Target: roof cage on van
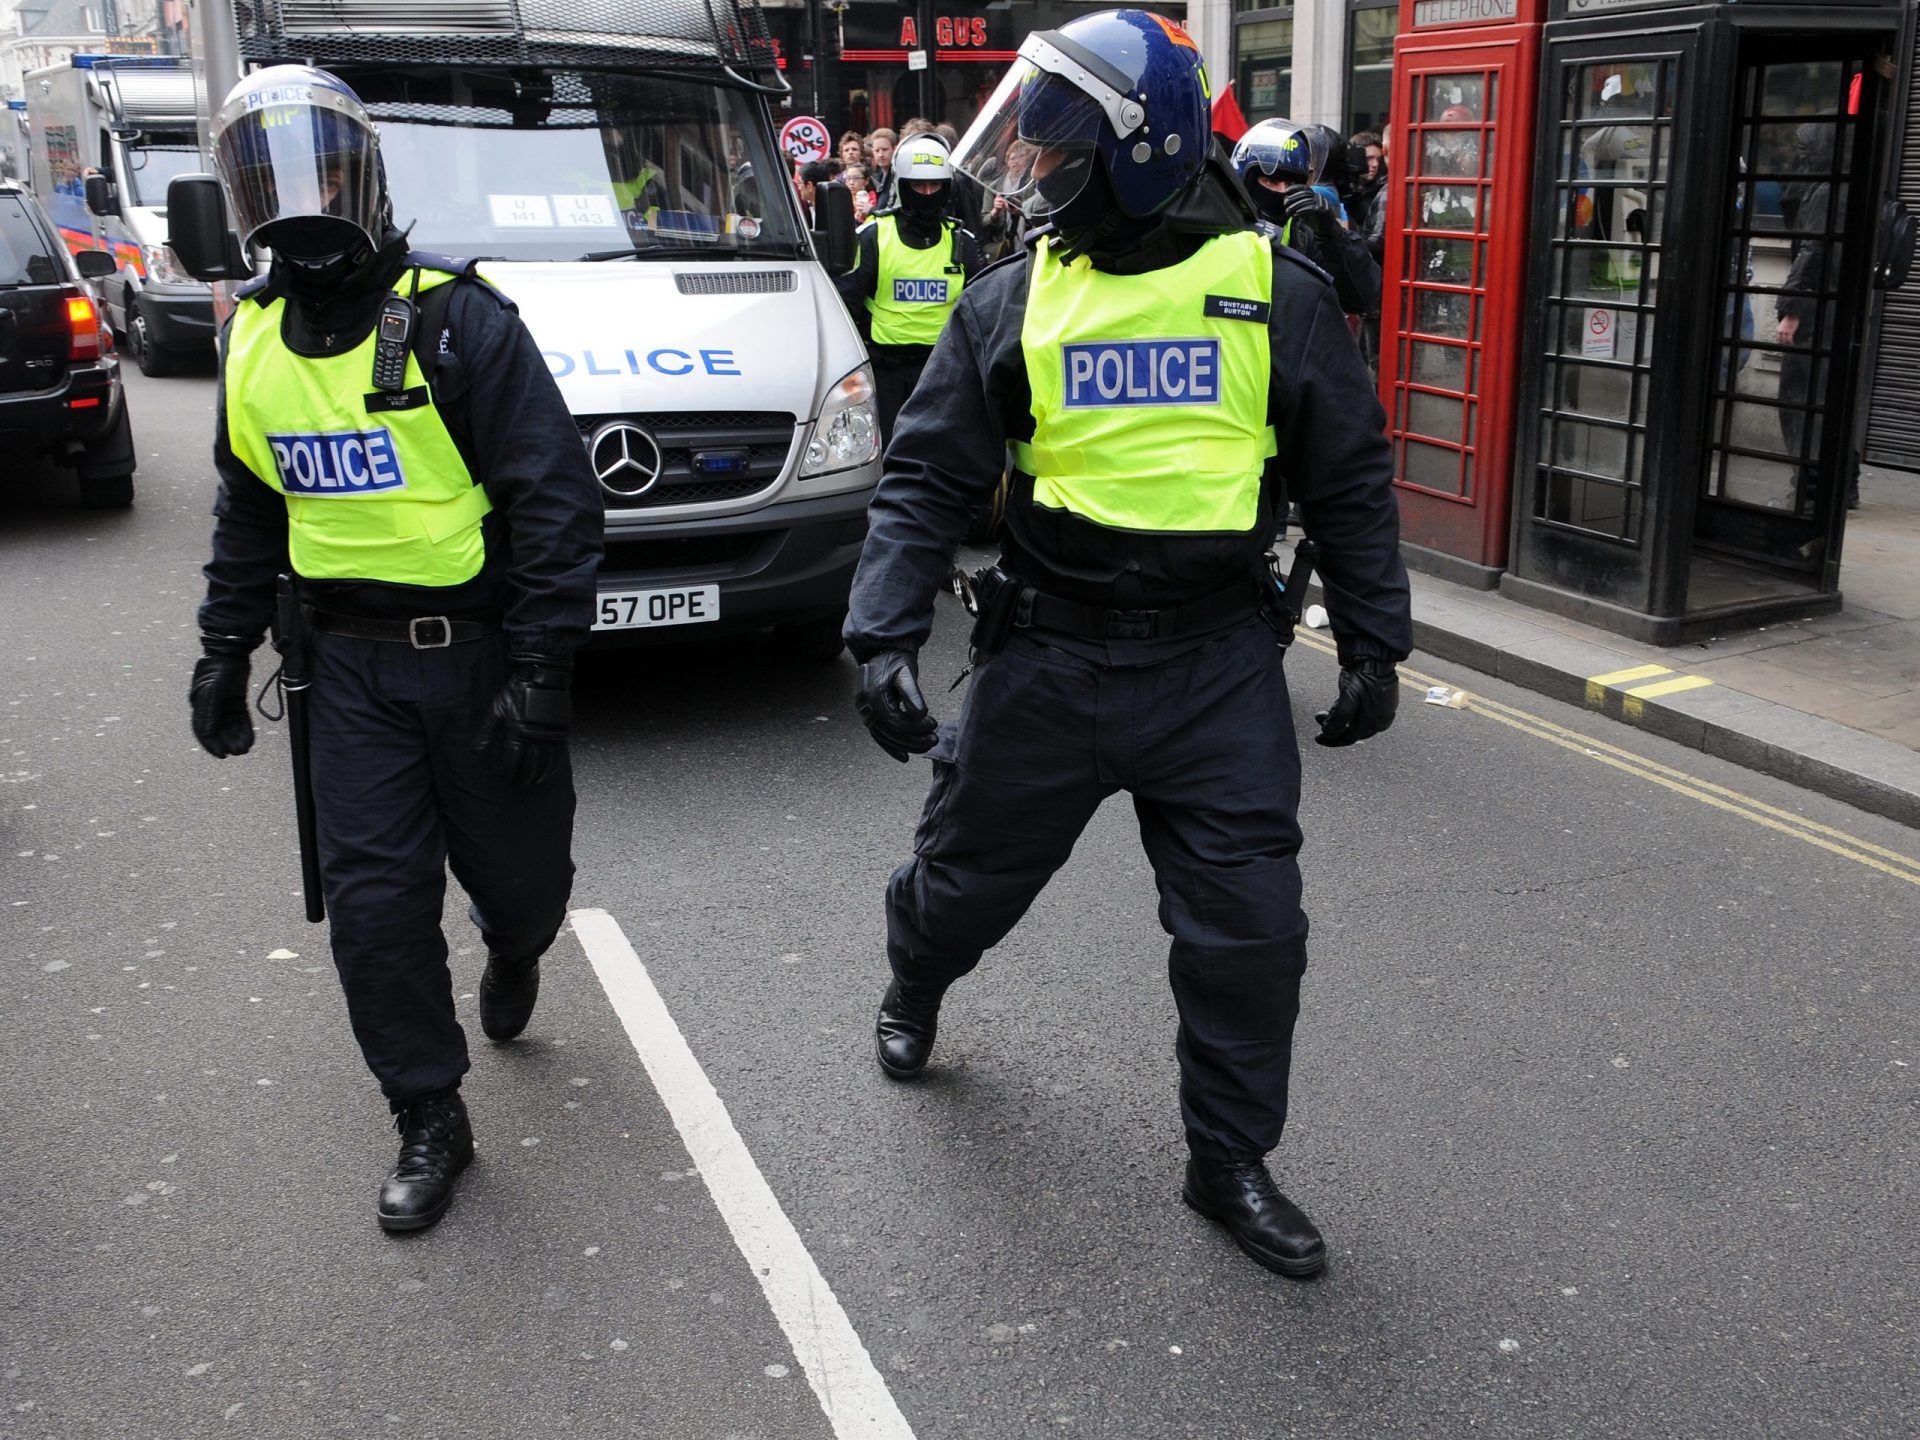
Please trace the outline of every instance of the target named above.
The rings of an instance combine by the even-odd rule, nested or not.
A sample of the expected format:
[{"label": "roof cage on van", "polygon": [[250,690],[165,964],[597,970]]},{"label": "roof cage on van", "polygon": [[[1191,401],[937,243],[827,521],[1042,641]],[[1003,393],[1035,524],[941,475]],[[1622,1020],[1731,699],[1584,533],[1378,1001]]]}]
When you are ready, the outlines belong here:
[{"label": "roof cage on van", "polygon": [[742,84],[774,93],[787,92],[760,0],[238,0],[235,6],[241,57],[256,64],[295,61],[323,66],[423,65],[437,67],[502,68],[534,65],[586,70],[725,71]]}]

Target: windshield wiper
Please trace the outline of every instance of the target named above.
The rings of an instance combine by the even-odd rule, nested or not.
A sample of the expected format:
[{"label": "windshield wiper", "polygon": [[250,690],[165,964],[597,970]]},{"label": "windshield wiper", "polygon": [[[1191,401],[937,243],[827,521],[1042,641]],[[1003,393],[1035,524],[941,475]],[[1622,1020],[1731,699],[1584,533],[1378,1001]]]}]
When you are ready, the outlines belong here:
[{"label": "windshield wiper", "polygon": [[648,246],[643,248],[612,249],[590,252],[578,257],[582,261],[602,261],[622,259],[660,258],[711,258],[732,259],[741,258],[739,252],[728,248],[698,244]]}]

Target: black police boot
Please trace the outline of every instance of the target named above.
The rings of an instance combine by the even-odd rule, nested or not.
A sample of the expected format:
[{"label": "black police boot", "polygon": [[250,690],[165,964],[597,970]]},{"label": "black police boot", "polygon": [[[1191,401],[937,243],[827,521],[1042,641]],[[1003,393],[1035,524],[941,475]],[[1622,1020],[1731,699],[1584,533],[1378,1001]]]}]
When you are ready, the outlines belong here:
[{"label": "black police boot", "polygon": [[1302,1211],[1278,1191],[1263,1163],[1208,1160],[1189,1156],[1182,1198],[1189,1207],[1225,1226],[1240,1249],[1259,1264],[1279,1274],[1299,1278],[1317,1274],[1326,1264],[1326,1248],[1320,1232]]},{"label": "black police boot", "polygon": [[455,1177],[473,1160],[474,1144],[467,1112],[457,1091],[449,1095],[408,1105],[395,1114],[395,1123],[402,1139],[397,1166],[381,1187],[377,1210],[378,1223],[385,1231],[396,1232],[424,1229],[436,1223],[449,1206]]},{"label": "black police boot", "polygon": [[896,979],[889,984],[881,1002],[876,1025],[876,1051],[880,1066],[889,1077],[898,1080],[909,1080],[918,1077],[927,1064],[936,1035],[938,1012],[945,989],[906,986]]},{"label": "black police boot", "polygon": [[536,1004],[540,982],[539,959],[510,963],[496,957],[490,957],[478,990],[481,1028],[488,1038],[497,1042],[511,1041],[525,1030]]}]

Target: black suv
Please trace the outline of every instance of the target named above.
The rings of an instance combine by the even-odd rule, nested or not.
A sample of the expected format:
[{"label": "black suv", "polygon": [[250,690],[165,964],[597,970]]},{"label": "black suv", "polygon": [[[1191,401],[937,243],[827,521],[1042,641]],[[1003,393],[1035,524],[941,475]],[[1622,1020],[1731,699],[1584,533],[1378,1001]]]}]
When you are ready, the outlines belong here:
[{"label": "black suv", "polygon": [[115,273],[113,256],[99,250],[71,256],[33,195],[15,182],[0,180],[0,452],[9,458],[40,453],[77,470],[82,504],[99,510],[131,505],[136,458],[116,356],[96,298],[82,281]]}]

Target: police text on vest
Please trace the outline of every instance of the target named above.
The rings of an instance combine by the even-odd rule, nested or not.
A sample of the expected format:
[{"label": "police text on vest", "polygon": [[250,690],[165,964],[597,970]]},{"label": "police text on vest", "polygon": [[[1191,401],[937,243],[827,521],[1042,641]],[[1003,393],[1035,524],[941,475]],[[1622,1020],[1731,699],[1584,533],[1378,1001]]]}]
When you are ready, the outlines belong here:
[{"label": "police text on vest", "polygon": [[896,278],[893,282],[893,299],[895,303],[936,304],[943,305],[948,303],[949,282],[944,279],[924,279]]},{"label": "police text on vest", "polygon": [[267,438],[278,473],[281,487],[287,494],[303,496],[348,497],[404,488],[408,485],[390,432],[384,428],[374,430],[308,434],[268,434]]},{"label": "police text on vest", "polygon": [[1066,408],[1080,408],[1155,405],[1219,405],[1219,340],[1205,339],[1076,342],[1062,345]]}]

